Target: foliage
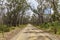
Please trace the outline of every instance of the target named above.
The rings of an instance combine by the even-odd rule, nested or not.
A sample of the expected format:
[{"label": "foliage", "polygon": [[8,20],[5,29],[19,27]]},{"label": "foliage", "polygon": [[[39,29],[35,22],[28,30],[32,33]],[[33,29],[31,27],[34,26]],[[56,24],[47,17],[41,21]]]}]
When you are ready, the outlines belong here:
[{"label": "foliage", "polygon": [[54,22],[50,23],[52,22],[48,23],[45,23],[41,25],[40,24],[40,28],[47,29],[47,31],[51,31],[55,33],[56,30],[56,33],[60,33],[60,23],[57,21],[56,21]]},{"label": "foliage", "polygon": [[9,32],[10,31],[8,27],[5,25],[0,25],[0,32]]},{"label": "foliage", "polygon": [[30,18],[24,17],[22,16],[26,16],[25,13],[25,12],[28,8],[28,6],[26,0],[7,0],[8,3],[6,3],[7,13],[3,15],[3,23],[9,26],[17,26],[21,24],[26,23],[23,21],[27,21],[25,22],[28,23],[28,19]]}]

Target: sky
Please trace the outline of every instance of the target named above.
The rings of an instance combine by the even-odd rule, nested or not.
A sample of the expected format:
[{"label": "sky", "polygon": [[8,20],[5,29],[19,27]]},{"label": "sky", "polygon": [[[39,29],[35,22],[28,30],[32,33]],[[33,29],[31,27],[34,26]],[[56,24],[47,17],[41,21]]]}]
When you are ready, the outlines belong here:
[{"label": "sky", "polygon": [[[4,3],[3,4],[7,3],[6,2],[6,0],[4,0]],[[0,2],[0,3],[1,5],[2,2]],[[3,1],[1,0],[0,0],[1,1]]]},{"label": "sky", "polygon": [[[37,9],[38,3],[34,0],[29,0],[27,1],[33,9]],[[30,13],[30,16],[34,15],[33,14],[32,10],[29,10],[26,12]]]},{"label": "sky", "polygon": [[28,0],[28,2],[31,6],[32,8],[37,9],[38,3],[34,0]]},{"label": "sky", "polygon": [[45,14],[49,14],[47,13],[52,14],[53,14],[53,9],[52,8],[47,8],[44,12]]}]

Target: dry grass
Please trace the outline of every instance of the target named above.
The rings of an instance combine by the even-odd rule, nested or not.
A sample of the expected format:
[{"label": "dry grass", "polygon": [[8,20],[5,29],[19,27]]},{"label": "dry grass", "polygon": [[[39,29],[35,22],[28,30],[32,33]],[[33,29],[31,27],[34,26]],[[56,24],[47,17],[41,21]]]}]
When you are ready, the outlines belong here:
[{"label": "dry grass", "polygon": [[21,29],[25,27],[25,25],[21,25],[18,27],[11,27],[9,32],[4,32],[4,39],[3,38],[3,34],[1,32],[0,35],[0,40],[5,40],[9,40],[13,37],[20,32]]}]

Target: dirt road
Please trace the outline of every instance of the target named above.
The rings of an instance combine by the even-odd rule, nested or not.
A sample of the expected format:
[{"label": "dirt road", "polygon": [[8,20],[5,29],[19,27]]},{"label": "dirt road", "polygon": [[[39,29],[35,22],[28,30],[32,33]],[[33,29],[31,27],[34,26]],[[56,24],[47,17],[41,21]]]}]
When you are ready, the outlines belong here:
[{"label": "dirt road", "polygon": [[10,40],[60,40],[59,38],[54,35],[47,33],[39,29],[38,29],[30,24],[28,24],[26,28],[25,28],[21,31],[14,37]]}]

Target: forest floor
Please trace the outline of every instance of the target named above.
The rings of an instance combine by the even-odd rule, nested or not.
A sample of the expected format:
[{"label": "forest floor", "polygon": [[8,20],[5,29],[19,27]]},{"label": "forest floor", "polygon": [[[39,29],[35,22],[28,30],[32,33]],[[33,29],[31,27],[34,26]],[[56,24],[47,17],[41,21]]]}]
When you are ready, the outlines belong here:
[{"label": "forest floor", "polygon": [[28,24],[27,27],[23,28],[18,34],[13,37],[11,37],[13,38],[9,40],[60,40],[60,37],[53,34],[52,34],[45,32],[44,31],[39,29],[35,27],[30,24]]}]

